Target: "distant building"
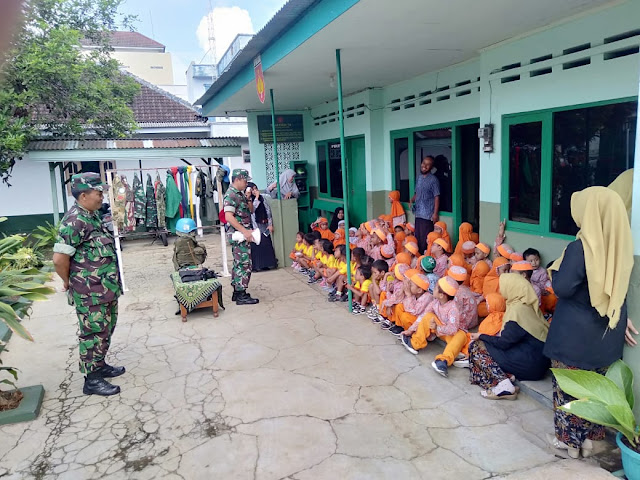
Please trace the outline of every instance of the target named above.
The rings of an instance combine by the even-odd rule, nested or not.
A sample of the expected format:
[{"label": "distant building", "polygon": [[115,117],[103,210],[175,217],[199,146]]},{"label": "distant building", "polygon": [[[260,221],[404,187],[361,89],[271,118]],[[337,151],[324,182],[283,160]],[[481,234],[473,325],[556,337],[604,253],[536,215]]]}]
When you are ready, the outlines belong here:
[{"label": "distant building", "polygon": [[[171,54],[166,51],[166,46],[137,32],[121,31],[114,31],[111,35],[111,44],[113,48],[112,56],[121,63],[123,69],[155,85],[169,86],[174,84],[172,61]],[[87,39],[83,44],[84,49],[89,50],[97,48]]]},{"label": "distant building", "polygon": [[238,34],[235,38],[222,56],[218,63],[217,68],[217,75],[218,77],[224,73],[233,61],[237,56],[244,48],[253,37],[253,34]]},{"label": "distant building", "polygon": [[191,104],[201,97],[217,78],[216,66],[211,64],[198,64],[192,61],[189,66],[186,73],[187,81],[187,99]]}]

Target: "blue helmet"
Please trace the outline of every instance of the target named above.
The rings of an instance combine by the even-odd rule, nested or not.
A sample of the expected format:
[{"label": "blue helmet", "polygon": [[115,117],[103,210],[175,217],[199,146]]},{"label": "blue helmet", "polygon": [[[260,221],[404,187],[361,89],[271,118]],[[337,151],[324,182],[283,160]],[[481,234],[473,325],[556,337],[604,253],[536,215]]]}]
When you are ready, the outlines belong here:
[{"label": "blue helmet", "polygon": [[190,218],[182,218],[177,221],[176,226],[176,231],[182,233],[188,233],[193,231],[197,229],[196,223]]}]

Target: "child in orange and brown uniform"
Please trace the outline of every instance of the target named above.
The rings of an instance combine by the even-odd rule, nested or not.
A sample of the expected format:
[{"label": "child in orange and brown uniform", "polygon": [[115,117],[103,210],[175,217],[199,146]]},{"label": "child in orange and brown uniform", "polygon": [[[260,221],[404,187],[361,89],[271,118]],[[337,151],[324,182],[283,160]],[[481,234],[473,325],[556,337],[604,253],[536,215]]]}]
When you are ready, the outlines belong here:
[{"label": "child in orange and brown uniform", "polygon": [[442,221],[439,221],[435,223],[434,228],[434,232],[438,233],[440,237],[444,239],[449,245],[451,245],[451,241],[450,236],[448,232],[446,223]]},{"label": "child in orange and brown uniform", "polygon": [[448,270],[448,275],[459,283],[459,287],[455,296],[455,301],[457,302],[460,315],[460,328],[466,331],[470,330],[478,325],[478,316],[477,309],[479,296],[472,292],[470,288],[464,284],[468,277],[467,272],[464,267],[458,266],[453,266]]},{"label": "child in orange and brown uniform", "polygon": [[388,282],[388,291],[385,299],[381,301],[380,314],[385,318],[380,327],[387,330],[393,326],[390,320],[393,315],[393,311],[396,305],[400,304],[404,299],[405,294],[404,285],[404,273],[410,269],[410,267],[403,263],[397,263],[394,269],[395,280],[390,284]]},{"label": "child in orange and brown uniform", "polygon": [[[394,314],[395,321],[395,325],[389,329],[391,333],[398,337],[416,321],[418,317],[424,314],[429,304],[433,301],[433,297],[429,292],[429,282],[426,276],[422,274],[413,274],[405,283],[405,297],[402,302],[396,306]],[[406,277],[409,272],[404,272]]]},{"label": "child in orange and brown uniform", "polygon": [[434,299],[428,306],[425,314],[417,319],[411,327],[403,333],[401,338],[403,345],[410,353],[415,354],[420,350],[426,347],[429,341],[433,341],[437,336],[448,343],[442,355],[437,355],[431,366],[441,375],[448,377],[448,366],[452,365],[456,357],[469,342],[469,334],[460,328],[460,315],[457,304],[454,299],[459,287],[458,283],[450,277],[444,277],[439,280],[434,292]]},{"label": "child in orange and brown uniform", "polygon": [[431,256],[436,260],[436,266],[433,272],[435,274],[440,278],[445,276],[448,265],[448,258],[444,251],[448,251],[449,245],[441,238],[435,240],[432,246]]},{"label": "child in orange and brown uniform", "polygon": [[487,274],[491,271],[492,263],[488,258],[490,251],[490,247],[483,243],[479,243],[476,247],[475,252],[475,256],[476,260],[475,264],[472,268],[470,279],[470,286],[473,292],[482,296],[484,280]]}]

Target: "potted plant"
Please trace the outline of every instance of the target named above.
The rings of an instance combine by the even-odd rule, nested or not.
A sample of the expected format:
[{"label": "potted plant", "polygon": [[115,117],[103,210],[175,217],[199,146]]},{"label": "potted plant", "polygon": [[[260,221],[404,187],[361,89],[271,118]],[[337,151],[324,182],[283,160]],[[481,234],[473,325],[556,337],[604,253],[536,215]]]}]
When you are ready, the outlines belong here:
[{"label": "potted plant", "polygon": [[631,480],[640,480],[640,428],[633,413],[634,402],[633,385],[633,374],[631,370],[622,360],[618,360],[609,367],[605,376],[592,371],[561,369],[551,369],[561,390],[577,399],[558,408],[596,424],[602,425],[613,428],[618,431],[616,441],[621,450],[623,467],[627,478]]}]

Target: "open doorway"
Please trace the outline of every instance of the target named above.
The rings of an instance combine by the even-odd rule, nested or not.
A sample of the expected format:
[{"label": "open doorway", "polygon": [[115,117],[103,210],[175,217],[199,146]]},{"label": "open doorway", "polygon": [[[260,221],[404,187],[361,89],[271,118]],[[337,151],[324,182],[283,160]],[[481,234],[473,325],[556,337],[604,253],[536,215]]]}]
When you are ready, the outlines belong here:
[{"label": "open doorway", "polygon": [[479,165],[480,143],[478,136],[479,123],[464,125],[458,127],[460,171],[461,175],[461,221],[472,223],[475,231],[479,231]]}]

